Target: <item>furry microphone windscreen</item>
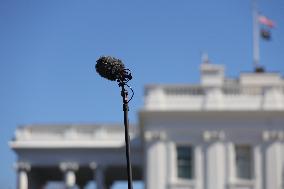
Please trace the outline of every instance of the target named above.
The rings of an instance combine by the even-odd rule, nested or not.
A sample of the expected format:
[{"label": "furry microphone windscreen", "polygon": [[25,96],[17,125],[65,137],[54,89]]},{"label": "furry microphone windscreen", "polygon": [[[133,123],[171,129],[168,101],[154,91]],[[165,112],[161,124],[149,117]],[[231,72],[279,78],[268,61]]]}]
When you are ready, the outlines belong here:
[{"label": "furry microphone windscreen", "polygon": [[102,56],[95,62],[97,62],[96,66],[96,70],[99,75],[109,80],[114,81],[120,78],[123,73],[124,75],[124,71],[125,67],[121,60],[115,58],[110,56]]}]

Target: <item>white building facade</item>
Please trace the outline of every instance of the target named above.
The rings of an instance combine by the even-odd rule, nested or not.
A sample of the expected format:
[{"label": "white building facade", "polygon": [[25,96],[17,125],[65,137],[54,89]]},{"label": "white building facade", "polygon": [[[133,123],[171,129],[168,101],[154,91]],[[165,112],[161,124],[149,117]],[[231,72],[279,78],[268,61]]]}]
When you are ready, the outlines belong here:
[{"label": "white building facade", "polygon": [[[135,180],[143,180],[147,189],[284,189],[284,81],[279,73],[269,73],[263,72],[241,73],[239,79],[230,79],[225,77],[224,66],[212,64],[205,59],[201,66],[201,83],[197,85],[150,85],[146,87],[144,107],[139,111],[139,127],[132,127],[131,137],[132,141],[131,151]],[[72,188],[75,184],[82,189],[89,180],[94,179],[99,189],[108,189],[115,180],[126,180],[123,127],[105,126],[70,126],[27,126],[18,129],[14,140],[10,142],[11,148],[18,154],[18,189],[38,188],[51,180],[64,180],[66,186]]]}]

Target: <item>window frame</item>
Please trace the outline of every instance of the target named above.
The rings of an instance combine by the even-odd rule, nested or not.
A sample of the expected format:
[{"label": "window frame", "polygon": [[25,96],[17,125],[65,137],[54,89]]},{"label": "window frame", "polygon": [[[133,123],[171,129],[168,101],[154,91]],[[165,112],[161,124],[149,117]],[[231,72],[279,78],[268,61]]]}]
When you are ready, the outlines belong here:
[{"label": "window frame", "polygon": [[[181,181],[191,181],[195,179],[195,149],[193,145],[191,144],[177,144],[175,145],[176,157],[176,178]],[[188,167],[191,167],[191,170],[189,170],[189,177],[183,177],[179,175],[179,169],[180,171],[179,162],[179,154],[178,149],[181,148],[187,148],[191,150],[191,160],[189,160],[191,165],[188,165]]]},{"label": "window frame", "polygon": [[[237,180],[242,181],[253,181],[255,177],[255,169],[254,171],[255,166],[254,149],[253,145],[249,144],[235,144],[234,147],[234,151],[235,157],[234,155],[235,172],[235,176]],[[237,148],[242,148],[244,147],[249,149],[249,155],[250,153],[249,160],[249,168],[250,166],[249,172],[250,170],[249,175],[248,177],[244,176],[241,176],[239,171],[238,162],[238,152]]]}]

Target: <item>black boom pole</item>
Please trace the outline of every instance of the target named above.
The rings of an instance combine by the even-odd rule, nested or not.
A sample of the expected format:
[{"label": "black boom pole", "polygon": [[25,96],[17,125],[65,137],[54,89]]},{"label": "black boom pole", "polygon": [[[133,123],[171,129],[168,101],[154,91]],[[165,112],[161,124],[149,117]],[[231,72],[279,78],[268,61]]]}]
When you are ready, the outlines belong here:
[{"label": "black boom pole", "polygon": [[123,105],[124,119],[125,135],[126,153],[127,167],[128,185],[128,189],[132,189],[132,170],[131,166],[130,151],[130,143],[129,128],[128,113],[129,109],[128,104],[128,93],[126,89],[125,88],[125,84],[123,83],[119,83],[119,85],[121,88],[121,95],[123,99]]}]

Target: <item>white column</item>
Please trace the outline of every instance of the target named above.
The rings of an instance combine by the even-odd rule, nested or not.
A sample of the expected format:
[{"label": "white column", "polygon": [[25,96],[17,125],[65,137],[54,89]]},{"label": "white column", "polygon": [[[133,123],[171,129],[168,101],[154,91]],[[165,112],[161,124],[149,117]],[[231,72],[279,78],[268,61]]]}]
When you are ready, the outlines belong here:
[{"label": "white column", "polygon": [[18,178],[17,189],[28,189],[28,171],[30,171],[30,165],[27,163],[23,162],[19,162],[16,164],[16,168],[18,172]]},{"label": "white column", "polygon": [[77,163],[71,162],[64,162],[60,164],[60,168],[64,173],[64,175],[65,185],[67,189],[70,188],[74,187],[76,184],[76,177],[75,172],[77,171],[79,167]]},{"label": "white column", "polygon": [[105,177],[104,172],[105,174],[105,169],[104,167],[99,165],[99,167],[98,165],[95,171],[95,177],[97,188],[98,189],[106,189],[105,182]]},{"label": "white column", "polygon": [[93,170],[95,182],[96,182],[96,188],[99,189],[106,189],[105,177],[104,173],[105,175],[105,167],[101,165],[97,165],[97,163],[95,162],[91,162],[90,164],[90,168]]},{"label": "white column", "polygon": [[162,133],[147,133],[146,136],[146,151],[145,155],[146,165],[145,173],[144,174],[146,182],[146,189],[164,189],[166,188],[167,180],[166,181],[167,173],[167,151],[166,142],[164,141],[165,137]]},{"label": "white column", "polygon": [[219,142],[216,142],[209,144],[207,149],[206,156],[207,172],[206,176],[207,184],[206,188],[209,189],[225,189],[225,163],[224,165],[225,159],[225,149],[223,143]]},{"label": "white column", "polygon": [[203,179],[204,179],[203,176],[203,164],[202,147],[200,145],[196,145],[198,146],[195,146],[194,150],[194,154],[195,168],[194,166],[195,174],[196,185],[195,188],[198,189],[202,189],[204,188],[203,183],[204,182]]},{"label": "white column", "polygon": [[228,142],[226,147],[227,151],[227,181],[229,185],[234,185],[236,182],[236,170],[235,155],[234,144],[232,142]]},{"label": "white column", "polygon": [[18,188],[21,189],[28,189],[28,180],[27,171],[25,170],[19,170],[18,175]]},{"label": "white column", "polygon": [[203,139],[205,143],[205,148],[204,146],[205,153],[204,166],[205,164],[204,173],[205,178],[204,183],[204,187],[207,189],[225,189],[226,183],[225,179],[226,167],[225,163],[226,161],[226,151],[224,143],[225,135],[224,131],[220,130],[215,130],[211,131],[204,131],[203,135]]},{"label": "white column", "polygon": [[283,170],[282,157],[281,146],[280,142],[276,141],[272,142],[271,141],[270,145],[267,145],[266,152],[265,151],[266,159],[265,166],[266,180],[266,189],[270,189],[274,188],[277,189],[282,187],[282,168]]},{"label": "white column", "polygon": [[226,158],[226,151],[224,143],[225,135],[224,131],[220,130],[214,130],[212,131],[204,131],[203,135],[203,139],[205,143],[204,148],[205,153],[204,166],[205,164],[204,170],[204,174],[205,178],[204,183],[204,187],[207,189],[225,189],[226,183],[225,179],[226,169],[226,164],[225,166]]},{"label": "white column", "polygon": [[169,183],[175,183],[176,181],[177,170],[176,167],[177,163],[176,162],[176,151],[174,142],[168,142],[167,145],[167,162],[168,168],[167,175],[167,179]]},{"label": "white column", "polygon": [[262,161],[261,146],[254,146],[253,152],[254,166],[255,183],[255,189],[261,189],[263,188],[262,183]]}]

